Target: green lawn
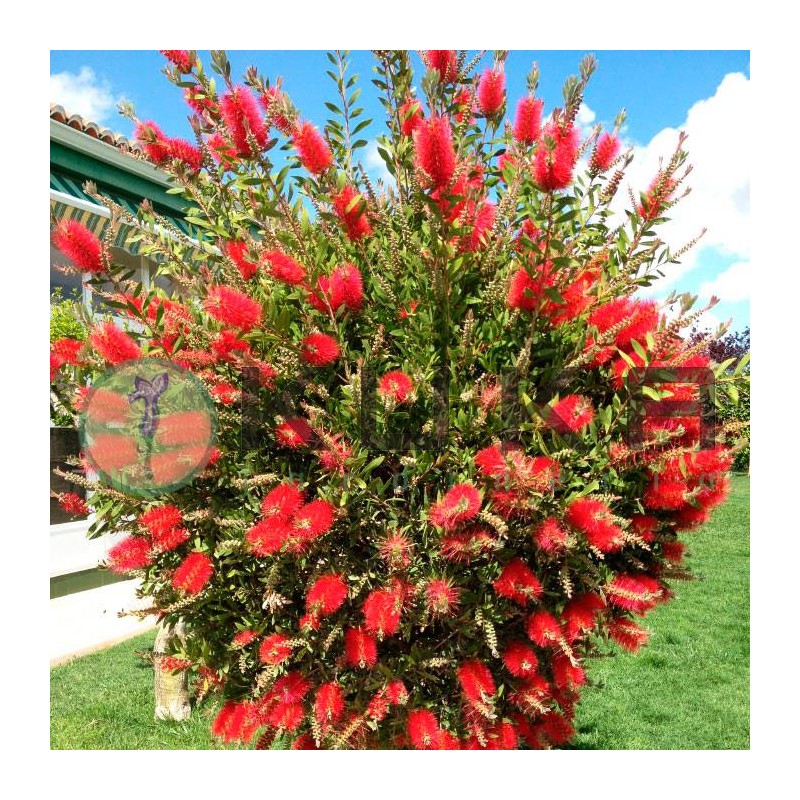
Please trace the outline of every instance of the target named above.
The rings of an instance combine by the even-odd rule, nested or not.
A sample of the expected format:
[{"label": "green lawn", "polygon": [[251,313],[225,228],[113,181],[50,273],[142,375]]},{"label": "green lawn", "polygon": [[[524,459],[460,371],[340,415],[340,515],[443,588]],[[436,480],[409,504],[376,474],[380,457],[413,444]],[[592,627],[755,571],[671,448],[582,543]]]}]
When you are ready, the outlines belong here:
[{"label": "green lawn", "polygon": [[[637,655],[622,653],[590,663],[589,674],[596,687],[586,688],[577,717],[578,735],[573,746],[582,749],[749,749],[749,478],[735,476],[732,496],[726,505],[716,511],[712,524],[686,536],[690,553],[688,562],[703,581],[673,584],[676,598],[646,618],[652,633],[650,644]],[[207,749],[213,747],[209,731],[211,707],[196,708],[188,723],[166,723],[153,721],[152,671],[149,663],[133,654],[151,648],[153,632],[51,670],[51,748],[56,749]]]}]

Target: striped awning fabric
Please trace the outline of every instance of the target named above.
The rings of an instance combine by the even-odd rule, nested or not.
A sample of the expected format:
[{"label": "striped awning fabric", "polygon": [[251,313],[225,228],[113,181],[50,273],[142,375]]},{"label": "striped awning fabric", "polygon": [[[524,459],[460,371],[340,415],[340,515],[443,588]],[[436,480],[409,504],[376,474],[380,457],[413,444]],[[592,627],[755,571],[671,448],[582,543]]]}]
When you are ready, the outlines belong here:
[{"label": "striped awning fabric", "polygon": [[[51,214],[58,220],[66,218],[75,220],[83,224],[97,235],[102,236],[109,222],[108,218],[89,208],[83,207],[87,204],[96,207],[98,202],[83,191],[82,180],[50,169],[50,192],[56,192],[82,202],[73,205],[66,199],[51,196]],[[137,212],[137,204],[125,196],[106,187],[98,186],[99,192],[135,216]],[[122,248],[135,255],[139,252],[141,242],[127,242],[131,229],[124,225],[117,231],[112,246]],[[189,227],[184,220],[171,215],[162,214],[181,231],[190,236]]]}]

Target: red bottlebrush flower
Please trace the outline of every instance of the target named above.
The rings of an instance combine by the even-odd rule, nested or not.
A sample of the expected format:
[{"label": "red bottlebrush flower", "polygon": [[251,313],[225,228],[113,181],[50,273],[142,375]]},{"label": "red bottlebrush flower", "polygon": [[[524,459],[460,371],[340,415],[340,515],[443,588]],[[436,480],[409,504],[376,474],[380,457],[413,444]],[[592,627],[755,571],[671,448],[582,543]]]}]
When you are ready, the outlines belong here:
[{"label": "red bottlebrush flower", "polygon": [[419,100],[411,98],[399,107],[399,113],[402,135],[407,136],[411,136],[420,123],[424,118],[422,106]]},{"label": "red bottlebrush flower", "polygon": [[258,632],[248,629],[247,630],[241,631],[234,635],[232,642],[232,646],[236,648],[243,648],[250,644],[258,637]]},{"label": "red bottlebrush flower", "polygon": [[453,486],[440,501],[431,507],[429,511],[429,520],[434,526],[448,531],[452,530],[461,523],[473,519],[480,512],[481,500],[480,493],[473,485],[465,483]]},{"label": "red bottlebrush flower", "polygon": [[313,738],[310,734],[303,734],[292,742],[291,750],[319,750]]},{"label": "red bottlebrush flower", "polygon": [[50,354],[50,381],[53,382],[58,371],[64,363],[56,354],[51,351]]},{"label": "red bottlebrush flower", "polygon": [[470,124],[474,122],[474,118],[472,114],[474,103],[474,97],[472,92],[468,87],[463,87],[456,92],[453,98],[453,102],[456,108],[456,112],[454,116],[455,121],[460,124],[466,122]]},{"label": "red bottlebrush flower", "polygon": [[52,234],[53,245],[82,271],[97,275],[105,271],[102,259],[102,245],[100,241],[87,227],[72,219],[62,219],[55,227]]},{"label": "red bottlebrush flower", "polygon": [[191,595],[199,593],[206,585],[214,573],[214,567],[212,559],[206,554],[199,552],[191,552],[183,561],[175,571],[172,581],[172,587]]},{"label": "red bottlebrush flower", "polygon": [[398,312],[398,320],[402,321],[406,319],[411,316],[414,316],[419,303],[418,301],[414,300],[410,302],[408,309],[401,308]]},{"label": "red bottlebrush flower", "polygon": [[287,522],[279,519],[267,519],[260,522],[246,532],[246,540],[251,551],[258,557],[267,557],[281,550],[290,537],[291,531]]},{"label": "red bottlebrush flower", "polygon": [[231,702],[225,704],[213,721],[211,727],[212,735],[226,742],[249,742],[259,726],[254,717],[252,703]]},{"label": "red bottlebrush flower", "polygon": [[215,161],[220,163],[224,160],[227,162],[235,161],[237,158],[237,152],[235,148],[231,146],[224,136],[219,133],[215,133],[207,138],[207,144]]},{"label": "red bottlebrush flower", "polygon": [[675,517],[675,524],[676,530],[692,530],[707,522],[710,518],[710,513],[706,509],[689,506],[678,511]]},{"label": "red bottlebrush flower", "polygon": [[333,165],[333,156],[327,142],[313,125],[309,122],[304,122],[299,124],[295,130],[292,138],[293,144],[304,167],[313,175],[320,175]]},{"label": "red bottlebrush flower", "polygon": [[318,451],[317,456],[322,467],[330,472],[337,472],[344,476],[346,463],[352,457],[352,449],[347,442],[343,440],[343,434],[338,434],[327,441],[324,450]]},{"label": "red bottlebrush flower", "polygon": [[348,628],[344,635],[345,663],[349,666],[357,668],[370,668],[377,663],[377,644],[375,638],[360,628]]},{"label": "red bottlebrush flower", "polygon": [[649,631],[643,628],[631,621],[623,618],[612,621],[609,625],[608,630],[609,636],[624,648],[632,652],[637,652],[642,646],[646,644],[649,638]]},{"label": "red bottlebrush flower", "polygon": [[603,502],[590,497],[584,497],[574,501],[567,507],[566,518],[570,525],[583,533],[590,545],[605,553],[613,552],[620,549],[625,541],[622,529],[614,523],[612,512]]},{"label": "red bottlebrush flower", "polygon": [[413,548],[413,543],[402,533],[396,530],[388,531],[385,537],[381,542],[379,549],[379,553],[381,557],[390,568],[397,568],[404,569],[410,565]]},{"label": "red bottlebrush flower", "polygon": [[476,252],[488,244],[488,238],[494,224],[498,207],[493,202],[484,201],[479,204],[471,204],[471,209],[465,215],[464,223],[472,228],[469,234],[461,238],[459,248],[461,252]]},{"label": "red bottlebrush flower", "polygon": [[433,116],[428,119],[420,122],[414,134],[415,158],[415,165],[430,178],[433,188],[440,188],[449,184],[455,171],[456,159],[450,124],[446,117]]},{"label": "red bottlebrush flower", "polygon": [[308,445],[312,440],[314,436],[314,432],[308,423],[304,418],[297,417],[287,419],[276,427],[275,432],[276,439],[282,445],[295,449]]},{"label": "red bottlebrush flower", "polygon": [[646,508],[658,510],[679,510],[687,504],[686,495],[688,491],[688,484],[682,480],[671,481],[661,480],[656,476],[647,487],[644,494],[643,503]]},{"label": "red bottlebrush flower", "polygon": [[188,106],[197,114],[202,116],[207,112],[215,114],[217,110],[217,105],[215,101],[209,97],[198,86],[186,87],[184,90],[184,99]]},{"label": "red bottlebrush flower", "polygon": [[425,602],[428,610],[433,616],[444,616],[454,613],[460,603],[460,591],[451,584],[450,580],[440,579],[432,579],[426,585],[424,591]]},{"label": "red bottlebrush flower", "polygon": [[666,178],[662,174],[658,174],[653,180],[646,191],[642,196],[641,203],[638,208],[638,213],[647,220],[651,220],[658,216],[664,209],[666,204],[670,201],[677,186],[676,182],[670,178]]},{"label": "red bottlebrush flower", "polygon": [[440,551],[442,556],[454,562],[468,564],[472,559],[493,551],[498,544],[497,540],[486,530],[478,526],[472,526],[466,530],[446,535],[441,540]]},{"label": "red bottlebrush flower", "polygon": [[137,536],[128,536],[110,549],[108,555],[108,567],[114,572],[121,573],[144,568],[152,563],[149,541],[143,537]]},{"label": "red bottlebrush flower", "polygon": [[276,517],[282,520],[286,520],[301,507],[304,501],[304,493],[296,483],[283,483],[270,490],[262,500],[261,508],[264,518]]},{"label": "red bottlebrush flower", "polygon": [[616,136],[607,132],[603,132],[600,136],[596,144],[590,160],[590,168],[599,172],[604,172],[608,170],[620,151],[621,145],[619,138]]},{"label": "red bottlebrush flower", "polygon": [[571,642],[575,640],[586,633],[591,632],[596,626],[598,617],[606,608],[605,602],[599,595],[592,593],[586,593],[573,597],[566,605],[561,616],[566,639]]},{"label": "red bottlebrush flower", "polygon": [[223,248],[226,254],[234,264],[245,282],[256,275],[259,266],[254,262],[247,258],[248,248],[247,243],[233,240],[224,244]]},{"label": "red bottlebrush flower", "polygon": [[271,694],[272,698],[279,703],[286,704],[300,703],[311,688],[310,683],[300,673],[296,672],[290,672],[275,682]]},{"label": "red bottlebrush flower", "polygon": [[491,713],[491,699],[497,690],[489,668],[482,662],[476,659],[463,662],[457,669],[457,676],[464,696],[471,706],[481,713]]},{"label": "red bottlebrush flower", "polygon": [[189,167],[193,172],[197,172],[202,166],[203,162],[203,155],[200,149],[186,140],[181,138],[171,138],[167,140],[167,151],[169,159],[177,159]]},{"label": "red bottlebrush flower", "polygon": [[397,592],[388,590],[374,590],[367,597],[364,603],[363,610],[365,621],[365,628],[367,632],[376,635],[381,639],[395,634],[399,628],[402,606],[402,597]]},{"label": "red bottlebrush flower", "polygon": [[548,553],[557,553],[564,545],[567,538],[567,532],[561,527],[556,519],[552,518],[548,518],[537,527],[534,532],[534,539],[540,548]]},{"label": "red bottlebrush flower", "polygon": [[89,339],[92,346],[100,356],[112,365],[116,365],[129,360],[140,358],[142,354],[141,350],[131,336],[117,327],[110,319],[91,329]]},{"label": "red bottlebrush flower", "polygon": [[342,574],[330,574],[319,577],[307,593],[305,604],[306,610],[320,616],[327,616],[338,610],[346,600],[348,592],[347,584]]},{"label": "red bottlebrush flower", "polygon": [[168,504],[153,508],[139,516],[138,520],[141,525],[146,528],[148,532],[154,539],[158,539],[183,524],[182,512],[176,506]]},{"label": "red bottlebrush flower", "polygon": [[501,70],[487,68],[483,72],[479,81],[477,92],[477,103],[482,114],[486,117],[494,117],[501,112],[505,103],[505,73]]},{"label": "red bottlebrush flower", "polygon": [[176,672],[183,671],[192,666],[192,662],[190,660],[169,656],[161,656],[159,665],[160,669],[165,672]]},{"label": "red bottlebrush flower", "polygon": [[567,188],[572,181],[572,175],[577,160],[580,136],[577,129],[571,128],[565,130],[552,122],[545,126],[535,152],[533,168],[535,180],[543,191],[550,192]]},{"label": "red bottlebrush flower", "polygon": [[492,583],[497,594],[524,606],[530,601],[534,601],[541,595],[543,588],[539,580],[525,562],[517,558],[509,562],[504,568],[499,578]]},{"label": "red bottlebrush flower", "polygon": [[577,432],[591,423],[594,418],[594,410],[590,399],[581,395],[568,395],[550,407],[547,419],[548,423],[558,432],[564,434],[568,432]]},{"label": "red bottlebrush flower", "polygon": [[410,377],[401,371],[390,371],[380,378],[378,385],[378,392],[381,396],[392,399],[395,403],[400,404],[409,400],[414,390],[414,387]]},{"label": "red bottlebrush flower", "polygon": [[291,257],[277,250],[273,250],[264,253],[262,259],[269,264],[268,270],[273,277],[289,285],[301,285],[304,281],[306,277],[306,271],[304,267]]},{"label": "red bottlebrush flower", "polygon": [[344,712],[344,698],[341,686],[335,682],[329,682],[321,685],[317,691],[314,704],[314,714],[323,732],[327,731],[331,726],[340,720]]},{"label": "red bottlebrush flower", "polygon": [[538,667],[538,659],[532,648],[524,642],[520,641],[516,641],[509,644],[502,654],[503,663],[511,674],[516,677],[528,678],[535,674]]},{"label": "red bottlebrush flower", "polygon": [[609,602],[621,609],[642,615],[655,606],[657,602],[664,598],[664,587],[655,579],[645,575],[636,576],[625,574],[619,574],[605,587]]},{"label": "red bottlebrush flower", "polygon": [[353,241],[357,241],[366,236],[371,235],[373,231],[366,213],[366,199],[349,184],[344,186],[341,192],[333,198],[333,205],[336,215],[343,226],[349,239]]},{"label": "red bottlebrush flower", "polygon": [[331,306],[336,310],[343,304],[348,310],[356,312],[362,308],[364,296],[363,281],[359,268],[350,263],[346,263],[333,270],[330,277],[330,294],[332,299]]},{"label": "red bottlebrush flower", "polygon": [[74,492],[60,493],[57,498],[60,505],[65,512],[73,516],[84,516],[89,515],[90,511],[83,498]]},{"label": "red bottlebrush flower", "polygon": [[268,132],[263,119],[256,100],[250,90],[243,86],[236,86],[221,97],[219,111],[226,128],[237,149],[239,156],[254,156],[268,143]]},{"label": "red bottlebrush flower", "polygon": [[499,477],[504,475],[508,468],[508,464],[502,448],[498,446],[490,446],[480,450],[476,455],[474,459],[474,463],[479,470],[484,476],[491,477]]},{"label": "red bottlebrush flower", "polygon": [[543,297],[546,284],[529,274],[525,268],[521,267],[512,276],[507,297],[507,305],[511,308],[515,308],[526,311],[536,311]]},{"label": "red bottlebrush flower", "polygon": [[293,649],[290,638],[280,633],[276,633],[266,637],[262,642],[259,649],[259,658],[262,663],[273,665],[277,665],[282,663],[291,657]]},{"label": "red bottlebrush flower", "polygon": [[384,690],[380,690],[374,694],[367,707],[366,714],[373,719],[379,722],[385,718],[389,710],[390,706],[385,694]]},{"label": "red bottlebrush flower", "polygon": [[295,538],[299,539],[301,543],[305,543],[321,536],[329,531],[333,524],[334,518],[334,507],[328,502],[322,499],[316,499],[306,504],[292,516],[291,528]]},{"label": "red bottlebrush flower", "polygon": [[454,82],[458,76],[457,59],[457,54],[455,50],[426,50],[423,55],[423,60],[428,68],[439,73],[440,83],[447,84]]},{"label": "red bottlebrush flower", "polygon": [[558,746],[564,744],[574,737],[575,731],[571,722],[565,717],[560,714],[554,712],[546,715],[540,724],[541,730],[545,734],[552,744]]},{"label": "red bottlebrush flower", "polygon": [[528,95],[520,99],[517,105],[513,129],[514,140],[522,144],[531,145],[538,139],[541,131],[541,122],[543,106],[543,100]]},{"label": "red bottlebrush flower", "polygon": [[417,750],[429,750],[438,749],[438,743],[440,731],[439,723],[434,714],[426,709],[414,709],[408,713],[406,731],[412,744]]},{"label": "red bottlebrush flower", "polygon": [[550,685],[542,676],[537,674],[519,683],[514,693],[509,696],[510,701],[526,714],[546,714],[549,710],[546,704],[552,695]]},{"label": "red bottlebrush flower", "polygon": [[526,623],[526,632],[531,640],[538,646],[543,647],[551,647],[558,646],[563,638],[563,632],[558,620],[546,611],[537,611],[530,615]]},{"label": "red bottlebrush flower", "polygon": [[211,288],[208,293],[203,305],[206,311],[215,319],[227,325],[247,332],[260,324],[262,317],[262,308],[260,303],[245,294],[227,286],[220,285]]},{"label": "red bottlebrush flower", "polygon": [[682,562],[684,557],[685,543],[678,541],[666,541],[662,543],[662,553],[665,559],[675,564],[678,564]]},{"label": "red bottlebrush flower", "polygon": [[631,531],[638,536],[648,541],[652,541],[654,534],[658,528],[660,523],[657,517],[650,515],[632,515],[630,522]]},{"label": "red bottlebrush flower", "polygon": [[238,334],[234,331],[228,330],[223,330],[211,344],[211,350],[219,361],[231,361],[235,359],[234,353],[248,354],[250,350],[249,344],[245,341],[239,338]]},{"label": "red bottlebrush flower", "polygon": [[398,679],[392,679],[386,686],[384,690],[385,695],[388,701],[392,705],[405,705],[409,697],[409,693],[402,680]]},{"label": "red bottlebrush flower", "polygon": [[186,50],[158,50],[161,54],[177,67],[180,72],[185,74],[191,72],[194,65],[194,61],[191,57],[190,51]]},{"label": "red bottlebrush flower", "polygon": [[220,381],[213,386],[209,390],[210,395],[219,402],[224,405],[232,405],[236,400],[239,394],[239,390],[229,382],[224,381]]},{"label": "red bottlebrush flower", "polygon": [[301,356],[305,362],[314,366],[324,366],[332,364],[339,359],[341,352],[336,339],[329,335],[317,332],[309,335],[302,341]]},{"label": "red bottlebrush flower", "polygon": [[266,362],[255,359],[254,358],[251,363],[257,370],[259,384],[263,387],[271,389],[275,389],[275,384],[274,380],[278,374],[277,370],[273,366]]},{"label": "red bottlebrush flower", "polygon": [[268,713],[267,720],[270,726],[289,732],[296,730],[302,723],[305,713],[303,706],[299,703],[279,703]]},{"label": "red bottlebrush flower", "polygon": [[505,184],[505,179],[503,175],[507,168],[516,171],[518,167],[518,160],[508,152],[505,152],[498,157],[497,168],[501,178]]},{"label": "red bottlebrush flower", "polygon": [[169,144],[169,139],[153,121],[145,121],[138,124],[133,135],[141,146],[148,158],[156,164],[161,165],[170,159]]},{"label": "red bottlebrush flower", "polygon": [[586,675],[584,669],[578,665],[573,665],[568,657],[562,651],[554,655],[552,663],[553,683],[560,689],[575,689],[585,684],[586,680]]}]

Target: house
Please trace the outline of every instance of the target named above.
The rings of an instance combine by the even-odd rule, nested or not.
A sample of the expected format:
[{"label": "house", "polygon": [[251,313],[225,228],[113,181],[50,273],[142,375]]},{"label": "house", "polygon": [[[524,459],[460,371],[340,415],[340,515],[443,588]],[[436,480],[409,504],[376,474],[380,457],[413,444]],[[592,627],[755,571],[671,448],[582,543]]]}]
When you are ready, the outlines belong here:
[{"label": "house", "polygon": [[[166,191],[171,186],[168,176],[148,162],[137,144],[78,115],[70,114],[58,105],[50,105],[50,205],[51,225],[63,218],[74,218],[99,235],[108,223],[109,212],[84,191],[85,181],[92,181],[100,193],[134,214],[143,199],[150,200],[155,211],[166,217],[183,231],[188,232],[182,213],[184,201]],[[113,535],[90,541],[85,537],[91,520],[68,517],[54,499],[50,501],[50,522],[51,660],[84,651],[144,629],[133,617],[119,619],[116,612],[135,603],[136,582],[99,569],[97,565],[119,537]],[[131,267],[146,287],[163,279],[154,276],[154,263],[138,253],[138,244],[126,245],[127,229],[117,231],[112,250],[115,260]],[[79,449],[76,431],[56,428],[51,421],[51,491],[74,491],[75,487],[52,475],[52,467],[65,465],[65,458]],[[65,262],[64,256],[50,246],[50,292],[60,291],[62,297],[72,297],[89,308],[93,300],[78,276],[66,276],[53,266]]]}]

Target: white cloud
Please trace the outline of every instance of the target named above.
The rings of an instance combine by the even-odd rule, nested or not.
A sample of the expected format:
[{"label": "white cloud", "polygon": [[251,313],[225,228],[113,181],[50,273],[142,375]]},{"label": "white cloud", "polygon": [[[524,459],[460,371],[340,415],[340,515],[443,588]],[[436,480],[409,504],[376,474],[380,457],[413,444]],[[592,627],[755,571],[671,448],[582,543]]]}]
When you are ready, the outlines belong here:
[{"label": "white cloud", "polygon": [[83,66],[78,73],[63,72],[50,75],[50,102],[61,104],[70,113],[77,113],[91,121],[99,123],[107,121],[109,115],[113,112],[120,97],[115,97],[108,81],[98,78],[90,67]]},{"label": "white cloud", "polygon": [[596,118],[596,114],[589,106],[582,102],[577,114],[576,120],[581,127],[590,127]]},{"label": "white cloud", "polygon": [[647,145],[634,147],[634,158],[615,202],[616,209],[630,204],[624,186],[629,185],[636,196],[647,188],[659,168],[659,158],[667,162],[675,148],[680,129],[688,134],[684,149],[693,168],[683,186],[691,186],[691,193],[668,213],[672,221],[658,229],[658,235],[676,250],[692,239],[705,227],[709,230],[699,244],[683,257],[681,265],[668,265],[666,277],[658,283],[660,289],[694,268],[698,253],[705,248],[712,248],[722,255],[745,261],[749,259],[750,245],[749,204],[750,176],[750,121],[752,105],[749,79],[743,73],[732,73],[725,76],[712,97],[697,102],[689,111],[681,129],[667,128],[657,133]]},{"label": "white cloud", "polygon": [[374,140],[367,146],[364,157],[364,165],[370,177],[374,181],[381,180],[386,187],[394,184],[394,179],[391,175],[382,158],[378,152],[378,143]]},{"label": "white cloud", "polygon": [[727,302],[735,302],[749,299],[751,287],[750,261],[737,261],[712,280],[704,282],[700,287],[698,291],[701,298],[709,298],[713,295]]}]

